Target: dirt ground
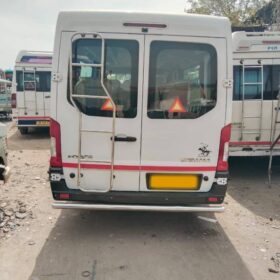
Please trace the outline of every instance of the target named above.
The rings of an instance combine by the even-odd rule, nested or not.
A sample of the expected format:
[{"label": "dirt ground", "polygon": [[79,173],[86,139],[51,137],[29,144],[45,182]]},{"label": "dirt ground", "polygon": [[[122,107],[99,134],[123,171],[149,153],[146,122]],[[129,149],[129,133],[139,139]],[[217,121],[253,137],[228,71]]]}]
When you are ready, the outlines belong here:
[{"label": "dirt ground", "polygon": [[[49,155],[49,137],[44,131],[23,136],[10,124],[11,128],[9,134],[9,163],[12,169],[12,175],[8,183],[0,186],[0,207],[11,213],[0,231],[0,280],[91,279],[115,280],[170,279],[188,279],[192,280],[213,279],[245,279],[272,280],[280,279],[280,273],[272,273],[269,269],[277,271],[280,260],[280,171],[278,160],[274,169],[272,187],[267,186],[267,159],[234,159],[230,160],[231,178],[225,203],[226,212],[218,214],[173,213],[113,212],[103,212],[67,210],[54,210],[51,206],[52,199],[47,174]],[[217,219],[217,223],[201,220],[198,216]]]}]

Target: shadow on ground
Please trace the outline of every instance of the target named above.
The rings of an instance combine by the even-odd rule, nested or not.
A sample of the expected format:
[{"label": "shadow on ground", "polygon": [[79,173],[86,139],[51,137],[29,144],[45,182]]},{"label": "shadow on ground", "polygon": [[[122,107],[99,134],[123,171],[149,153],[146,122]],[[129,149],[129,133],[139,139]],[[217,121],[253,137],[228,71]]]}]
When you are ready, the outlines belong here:
[{"label": "shadow on ground", "polygon": [[215,279],[220,280],[240,279],[245,280],[253,278],[237,252],[219,224],[214,224],[197,219],[196,214],[175,213],[117,212],[103,212],[85,211],[63,210],[59,218],[37,258],[34,270],[29,280],[59,279],[68,280],[91,279],[138,280],[149,279],[174,280],[178,279],[203,280]]},{"label": "shadow on ground", "polygon": [[8,149],[11,150],[45,150],[50,148],[50,146],[49,129],[45,128],[39,128],[35,129],[31,129],[29,133],[25,135],[21,135],[19,131],[16,129],[13,135],[11,135],[8,139]]},{"label": "shadow on ground", "polygon": [[273,163],[272,183],[269,187],[268,180],[268,158],[263,158],[259,157],[255,158],[239,158],[230,158],[230,175],[231,179],[229,184],[228,193],[237,201],[245,207],[257,215],[267,218],[280,219],[279,215],[280,211],[280,157],[274,158]]}]

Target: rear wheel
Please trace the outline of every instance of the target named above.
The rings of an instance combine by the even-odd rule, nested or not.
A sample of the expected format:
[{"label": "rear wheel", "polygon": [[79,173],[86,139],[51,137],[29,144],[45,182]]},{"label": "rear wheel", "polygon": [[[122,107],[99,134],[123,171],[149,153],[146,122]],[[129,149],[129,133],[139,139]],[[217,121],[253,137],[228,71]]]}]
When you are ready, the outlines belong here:
[{"label": "rear wheel", "polygon": [[28,128],[26,127],[23,127],[19,128],[20,133],[23,135],[29,134],[28,133]]}]

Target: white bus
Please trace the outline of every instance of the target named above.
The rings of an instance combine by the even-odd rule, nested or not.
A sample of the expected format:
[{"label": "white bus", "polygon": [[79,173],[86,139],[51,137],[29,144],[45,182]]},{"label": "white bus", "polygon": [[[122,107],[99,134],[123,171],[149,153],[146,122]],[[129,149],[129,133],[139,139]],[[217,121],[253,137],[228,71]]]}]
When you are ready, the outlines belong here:
[{"label": "white bus", "polygon": [[58,18],[54,49],[51,106],[51,140],[50,179],[55,208],[69,208],[131,210],[182,211],[223,211],[222,205],[227,187],[228,167],[227,160],[230,131],[232,99],[232,64],[231,31],[229,20],[225,18],[183,14],[162,14],[123,12],[61,12]]},{"label": "white bus", "polygon": [[50,107],[50,89],[51,79],[52,57],[52,53],[48,52],[22,51],[17,55],[13,77],[13,85],[12,104],[13,108],[16,108],[16,112],[17,126],[21,133],[24,134],[28,133],[28,129],[31,127],[49,127]]},{"label": "white bus", "polygon": [[[233,106],[232,129],[230,145],[230,156],[269,156],[270,152],[270,146],[274,139],[272,139],[275,120],[277,109],[277,99],[280,82],[280,33],[272,32],[258,32],[252,33],[243,31],[233,33],[233,57],[234,71]],[[273,154],[280,155],[280,145],[276,145]],[[280,126],[276,126],[276,135],[280,134]]]}]

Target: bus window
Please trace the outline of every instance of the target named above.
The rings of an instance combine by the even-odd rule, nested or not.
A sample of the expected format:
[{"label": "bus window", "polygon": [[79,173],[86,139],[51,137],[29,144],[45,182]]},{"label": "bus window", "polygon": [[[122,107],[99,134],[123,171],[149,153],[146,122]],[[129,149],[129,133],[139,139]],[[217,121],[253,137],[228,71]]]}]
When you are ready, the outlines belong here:
[{"label": "bus window", "polygon": [[[261,68],[245,68],[244,74],[246,83],[252,83],[252,85],[246,85],[244,88],[244,100],[262,99],[262,85],[254,84],[255,83],[261,82]],[[234,82],[233,91],[233,100],[237,101],[243,99],[243,70],[242,66],[234,66],[233,71]],[[272,96],[272,65],[263,65],[263,100],[271,100]]]},{"label": "bus window", "polygon": [[244,81],[245,85],[244,90],[244,99],[262,99],[262,85],[258,84],[259,83],[262,81],[262,72],[260,68],[245,68],[244,73]]},{"label": "bus window", "polygon": [[25,85],[25,89],[26,91],[30,90],[31,91],[44,92],[48,92],[50,91],[51,81],[51,72],[47,71],[39,71],[35,72],[35,78],[36,84],[35,86],[34,79],[34,73],[32,72],[26,72],[25,71],[24,76],[25,84],[23,79],[23,72],[21,71],[16,71],[17,91],[23,91],[23,83],[24,83]]},{"label": "bus window", "polygon": [[155,41],[151,43],[150,58],[148,104],[148,116],[153,119],[193,119],[201,116],[215,107],[217,98],[217,56],[215,48],[209,44]]},{"label": "bus window", "polygon": [[41,92],[50,92],[51,80],[51,72],[45,72],[41,71],[43,72],[36,72],[36,91]]},{"label": "bus window", "polygon": [[[110,39],[105,41],[105,64],[104,83],[113,100],[116,105],[117,110],[116,115],[122,118],[132,118],[136,117],[137,111],[138,79],[138,64],[139,46],[137,41],[131,40],[118,40]],[[73,88],[73,93],[77,95],[85,95],[106,96],[100,82],[100,69],[95,67],[89,67],[85,65],[88,63],[97,64],[101,62],[101,41],[98,39],[78,39],[73,44],[73,51],[72,58],[74,63],[80,63],[82,66],[73,66],[72,72]],[[104,110],[104,99],[92,99],[80,98],[75,100],[76,104],[83,113],[92,116],[112,117],[112,110]]]},{"label": "bus window", "polygon": [[277,99],[278,93],[279,93],[280,79],[280,65],[274,65],[273,68],[273,76],[272,83],[273,81],[272,95],[272,99]]},{"label": "bus window", "polygon": [[234,81],[233,90],[233,100],[242,100],[242,95],[243,91],[242,86],[243,88],[242,73],[242,66],[234,66],[233,69],[233,77]]}]

